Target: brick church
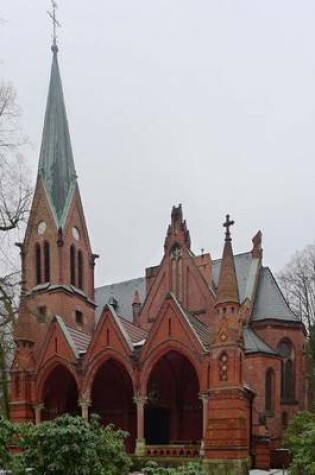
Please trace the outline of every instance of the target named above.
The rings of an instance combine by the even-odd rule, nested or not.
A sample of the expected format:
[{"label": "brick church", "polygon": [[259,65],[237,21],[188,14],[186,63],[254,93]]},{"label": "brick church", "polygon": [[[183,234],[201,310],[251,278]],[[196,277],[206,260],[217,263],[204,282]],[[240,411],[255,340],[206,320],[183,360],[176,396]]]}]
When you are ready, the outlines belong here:
[{"label": "brick church", "polygon": [[304,349],[306,335],[303,325],[289,309],[270,269],[262,264],[262,234],[256,233],[248,252],[233,255],[231,231],[232,221],[227,215],[222,232],[222,258],[213,260],[209,253],[197,255],[192,252],[190,234],[181,205],[172,208],[160,263],[146,269],[143,277],[98,288],[94,284],[94,267],[97,256],[91,248],[77,180],[58,63],[58,49],[55,43],[52,48],[52,65],[35,192],[24,242],[19,244],[22,264],[22,283],[19,316],[14,336],[16,345],[11,371],[11,420],[39,423],[65,413],[78,414],[87,419],[91,413],[99,414],[103,424],[112,423],[128,432],[127,450],[141,457],[201,458],[209,473],[215,473],[221,462],[233,473],[245,473],[250,457],[257,467],[269,467],[272,451],[281,445],[283,431],[292,415],[306,407],[307,384]]}]

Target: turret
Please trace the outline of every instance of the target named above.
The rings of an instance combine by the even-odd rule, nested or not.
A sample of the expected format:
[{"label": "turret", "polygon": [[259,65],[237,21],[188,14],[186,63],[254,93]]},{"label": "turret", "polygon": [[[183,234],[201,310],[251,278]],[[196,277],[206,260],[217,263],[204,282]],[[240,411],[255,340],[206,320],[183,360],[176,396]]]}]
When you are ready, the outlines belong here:
[{"label": "turret", "polygon": [[233,313],[239,309],[240,302],[239,301],[239,293],[233,254],[230,228],[234,223],[234,221],[230,221],[230,216],[226,215],[226,222],[222,225],[226,228],[225,241],[221,265],[219,281],[216,296],[215,306],[220,314],[229,312]]}]

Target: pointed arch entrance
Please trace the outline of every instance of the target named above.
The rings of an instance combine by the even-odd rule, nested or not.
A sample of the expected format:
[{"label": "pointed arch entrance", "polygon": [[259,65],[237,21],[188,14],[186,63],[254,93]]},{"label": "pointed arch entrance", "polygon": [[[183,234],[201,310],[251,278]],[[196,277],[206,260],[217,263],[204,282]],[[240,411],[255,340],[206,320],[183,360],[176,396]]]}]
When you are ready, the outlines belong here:
[{"label": "pointed arch entrance", "polygon": [[90,413],[94,413],[100,416],[103,425],[113,424],[116,427],[127,431],[129,435],[126,440],[126,448],[128,452],[133,452],[135,447],[136,423],[136,409],[133,398],[134,394],[132,381],[130,376],[123,364],[114,359],[109,359],[100,366],[95,375],[92,386],[91,395],[91,404]]},{"label": "pointed arch entrance", "polygon": [[43,386],[43,399],[44,407],[42,416],[44,420],[51,420],[65,413],[68,413],[72,415],[79,415],[81,413],[78,407],[78,391],[75,379],[68,369],[60,364],[55,366],[49,374]]},{"label": "pointed arch entrance", "polygon": [[200,390],[198,378],[196,370],[188,359],[177,351],[172,350],[163,355],[155,364],[150,375],[147,386],[147,394],[148,400],[145,409],[145,419],[144,428],[146,444],[150,445],[190,443],[200,443],[202,436],[202,403],[199,397]]}]

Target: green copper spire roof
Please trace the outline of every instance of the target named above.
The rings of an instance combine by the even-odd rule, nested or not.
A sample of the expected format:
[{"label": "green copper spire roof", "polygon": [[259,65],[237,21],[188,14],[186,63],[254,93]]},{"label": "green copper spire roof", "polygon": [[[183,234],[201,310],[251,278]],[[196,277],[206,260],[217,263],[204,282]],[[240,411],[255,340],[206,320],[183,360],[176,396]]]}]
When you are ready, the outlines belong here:
[{"label": "green copper spire roof", "polygon": [[71,144],[68,124],[57,57],[58,48],[55,44],[52,48],[53,54],[50,82],[46,108],[44,126],[40,153],[38,174],[42,177],[46,191],[49,197],[53,213],[57,221],[58,226],[62,226],[65,219],[70,201],[76,182],[76,175]]}]

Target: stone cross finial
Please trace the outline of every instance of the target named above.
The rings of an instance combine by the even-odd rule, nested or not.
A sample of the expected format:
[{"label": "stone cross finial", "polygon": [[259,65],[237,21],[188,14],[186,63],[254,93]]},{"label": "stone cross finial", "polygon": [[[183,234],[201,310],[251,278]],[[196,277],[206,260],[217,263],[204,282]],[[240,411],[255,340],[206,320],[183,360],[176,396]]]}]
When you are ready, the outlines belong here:
[{"label": "stone cross finial", "polygon": [[226,220],[224,224],[223,222],[223,226],[226,228],[225,237],[225,241],[231,241],[230,227],[235,224],[234,220],[230,220],[230,214],[226,215]]},{"label": "stone cross finial", "polygon": [[52,12],[49,11],[47,12],[52,21],[53,27],[53,41],[52,48],[51,48],[53,52],[58,52],[57,41],[56,27],[62,27],[56,18],[56,10],[58,7],[57,3],[53,0],[51,0],[52,4]]}]

